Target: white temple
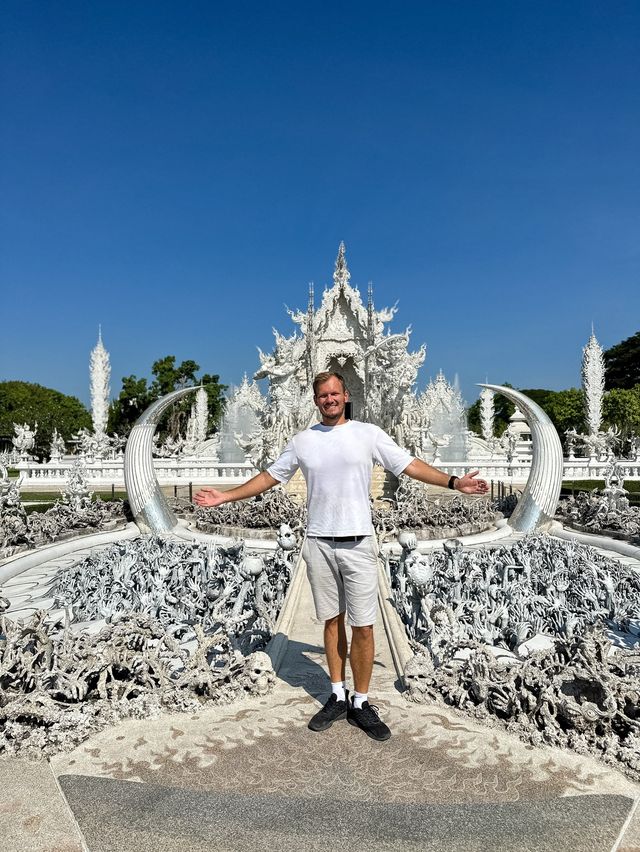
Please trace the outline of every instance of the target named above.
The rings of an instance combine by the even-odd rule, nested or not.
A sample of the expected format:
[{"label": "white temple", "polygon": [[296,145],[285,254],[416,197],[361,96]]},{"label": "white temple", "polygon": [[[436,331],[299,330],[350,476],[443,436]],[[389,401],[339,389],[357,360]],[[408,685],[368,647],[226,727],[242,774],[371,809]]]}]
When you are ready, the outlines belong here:
[{"label": "white temple", "polygon": [[[371,284],[365,306],[358,289],[351,286],[344,243],[340,243],[331,287],[324,291],[320,307],[316,309],[311,285],[307,311],[288,311],[298,329],[288,338],[274,330],[275,346],[272,353],[266,354],[259,350],[260,365],[251,386],[245,382],[232,398],[229,407],[236,412],[243,401],[258,424],[249,436],[237,437],[253,463],[262,468],[278,454],[291,436],[315,421],[317,413],[313,402],[312,381],[315,374],[326,370],[339,372],[345,378],[351,401],[350,417],[377,424],[410,450],[426,458],[439,454],[442,459],[457,446],[458,461],[464,457],[466,433],[463,402],[458,390],[447,383],[442,373],[420,396],[416,390],[416,378],[426,356],[425,345],[413,352],[409,351],[410,328],[401,333],[392,333],[387,327],[397,308],[375,309]],[[268,388],[265,400],[255,382],[267,378]]]},{"label": "white temple", "polygon": [[[420,393],[415,383],[426,356],[426,346],[409,351],[410,328],[395,334],[388,328],[397,308],[376,309],[370,284],[365,304],[357,287],[351,287],[344,245],[340,243],[331,287],[325,288],[320,306],[316,308],[312,286],[306,311],[288,311],[296,329],[289,337],[274,331],[275,347],[269,355],[259,351],[260,366],[251,382],[246,377],[228,400],[221,430],[208,436],[208,410],[205,389],[200,389],[194,399],[185,435],[154,446],[154,467],[162,485],[183,483],[236,484],[264,467],[277,456],[291,435],[315,422],[317,415],[312,396],[312,377],[324,370],[338,371],[345,377],[352,403],[350,417],[378,424],[413,454],[457,476],[477,468],[485,479],[524,483],[530,472],[532,446],[530,430],[522,414],[516,410],[501,438],[494,437],[493,393],[487,389],[480,394],[482,437],[466,430],[465,405],[456,383],[450,384],[441,372]],[[583,352],[582,376],[588,431],[584,436],[568,430],[564,476],[570,480],[601,478],[621,438],[615,427],[601,432],[604,368],[602,352],[593,332]],[[93,487],[118,484],[123,481],[122,438],[106,435],[109,395],[110,364],[100,333],[90,359],[93,432],[83,428],[72,438],[76,453],[82,456]],[[40,464],[29,455],[30,426],[17,424],[11,459],[25,480],[24,488],[63,485],[74,457],[66,454],[63,440],[55,433],[48,462]],[[629,458],[625,460],[625,478],[640,479],[640,440],[634,437]],[[266,379],[265,393],[257,383]]]}]

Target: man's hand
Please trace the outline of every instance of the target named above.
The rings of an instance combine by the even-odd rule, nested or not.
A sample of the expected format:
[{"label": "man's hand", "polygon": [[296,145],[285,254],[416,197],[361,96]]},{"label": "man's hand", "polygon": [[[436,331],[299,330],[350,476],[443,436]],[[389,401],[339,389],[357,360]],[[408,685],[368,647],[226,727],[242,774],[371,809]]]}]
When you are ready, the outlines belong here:
[{"label": "man's hand", "polygon": [[475,478],[479,472],[479,470],[467,474],[464,476],[457,479],[454,484],[454,489],[466,494],[484,494],[488,492],[488,483],[484,480]]},{"label": "man's hand", "polygon": [[224,492],[220,492],[210,487],[204,487],[194,495],[194,501],[198,506],[205,507],[213,507],[221,505],[223,503],[228,502]]},{"label": "man's hand", "polygon": [[222,493],[211,487],[204,487],[194,495],[194,501],[199,507],[215,507],[225,503],[248,499],[258,495],[278,484],[278,481],[267,472],[263,471],[241,485]]}]

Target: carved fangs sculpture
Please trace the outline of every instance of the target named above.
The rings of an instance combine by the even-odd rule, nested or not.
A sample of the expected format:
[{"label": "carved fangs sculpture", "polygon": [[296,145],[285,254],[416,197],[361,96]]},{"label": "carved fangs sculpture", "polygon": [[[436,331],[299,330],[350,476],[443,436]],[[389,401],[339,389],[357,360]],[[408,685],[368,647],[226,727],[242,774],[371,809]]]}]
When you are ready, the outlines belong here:
[{"label": "carved fangs sculpture", "polygon": [[563,466],[563,455],[561,442],[553,424],[542,408],[524,394],[511,388],[483,383],[481,386],[502,394],[516,404],[527,420],[532,436],[532,459],[530,473],[522,496],[509,521],[509,526],[520,532],[529,532],[547,527],[553,520],[562,484]]},{"label": "carved fangs sculpture", "polygon": [[162,492],[155,473],[153,462],[153,439],[160,417],[171,404],[197,388],[189,387],[172,392],[153,403],[139,418],[131,431],[126,446],[124,461],[124,472],[125,486],[133,515],[138,526],[143,533],[169,533],[177,524],[177,519]]}]

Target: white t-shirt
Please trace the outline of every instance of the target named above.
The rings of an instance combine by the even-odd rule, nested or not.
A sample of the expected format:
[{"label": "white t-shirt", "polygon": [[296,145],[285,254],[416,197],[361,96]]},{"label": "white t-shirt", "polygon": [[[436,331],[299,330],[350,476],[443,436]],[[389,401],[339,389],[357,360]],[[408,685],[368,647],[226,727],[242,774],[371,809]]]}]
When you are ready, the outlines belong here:
[{"label": "white t-shirt", "polygon": [[280,456],[266,471],[282,484],[288,482],[297,470],[301,469],[307,484],[308,527],[307,534],[313,536],[369,535],[373,531],[369,496],[373,463],[377,462],[397,476],[412,462],[413,456],[396,444],[385,432],[375,425],[351,420],[333,427],[318,424],[295,435],[286,446]]}]

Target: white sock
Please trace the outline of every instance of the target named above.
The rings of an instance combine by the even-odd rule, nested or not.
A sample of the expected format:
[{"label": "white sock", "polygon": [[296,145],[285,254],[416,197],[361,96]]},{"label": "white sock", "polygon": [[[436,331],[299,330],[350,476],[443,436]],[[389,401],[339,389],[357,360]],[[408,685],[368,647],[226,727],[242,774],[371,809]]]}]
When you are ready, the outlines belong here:
[{"label": "white sock", "polygon": [[358,709],[362,708],[364,702],[368,701],[368,693],[360,693],[354,690],[353,697],[353,704],[354,708]]},{"label": "white sock", "polygon": [[345,682],[339,682],[335,683],[331,682],[332,693],[335,694],[338,701],[343,701],[346,699],[345,686]]}]

